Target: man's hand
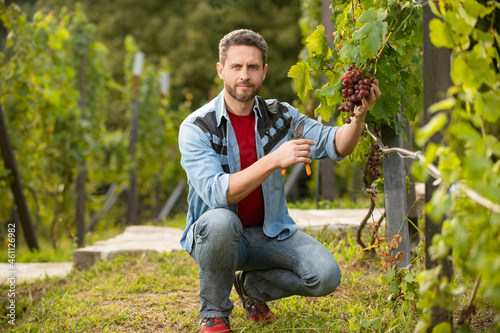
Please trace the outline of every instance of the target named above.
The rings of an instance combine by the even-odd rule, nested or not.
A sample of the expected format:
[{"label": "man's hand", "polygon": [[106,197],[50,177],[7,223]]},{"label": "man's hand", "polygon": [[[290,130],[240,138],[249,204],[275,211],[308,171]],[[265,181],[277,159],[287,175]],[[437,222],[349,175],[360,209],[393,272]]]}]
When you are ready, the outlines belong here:
[{"label": "man's hand", "polygon": [[310,146],[316,145],[316,141],[305,139],[298,139],[296,140],[291,140],[283,144],[275,151],[269,155],[273,158],[276,168],[286,168],[292,165],[299,163],[306,163],[310,164],[312,162],[310,154],[311,150]]},{"label": "man's hand", "polygon": [[277,169],[281,169],[297,163],[312,163],[310,156],[311,145],[316,145],[315,141],[304,139],[287,141],[273,152],[264,156],[247,168],[238,172],[230,174],[229,183],[229,188],[227,194],[227,205],[235,204],[245,197],[269,177],[269,175]]},{"label": "man's hand", "polygon": [[352,153],[364,129],[364,123],[365,117],[368,111],[373,105],[377,99],[382,95],[378,85],[380,83],[375,79],[372,83],[369,96],[361,100],[362,104],[360,106],[356,106],[353,111],[355,115],[352,119],[351,123],[345,124],[338,129],[335,135],[335,141],[334,141],[336,153],[340,156],[346,156]]},{"label": "man's hand", "polygon": [[381,92],[379,88],[379,81],[376,79],[372,82],[369,96],[366,97],[368,98],[363,98],[361,101],[362,104],[354,107],[355,118],[356,118],[362,122],[364,122],[365,117],[368,111],[373,105],[377,99],[381,96]]}]

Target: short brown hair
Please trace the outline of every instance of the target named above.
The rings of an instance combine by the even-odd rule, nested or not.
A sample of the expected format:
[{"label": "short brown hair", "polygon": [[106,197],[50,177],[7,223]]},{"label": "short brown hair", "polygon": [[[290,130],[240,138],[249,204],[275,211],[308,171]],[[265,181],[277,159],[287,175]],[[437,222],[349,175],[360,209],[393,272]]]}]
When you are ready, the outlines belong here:
[{"label": "short brown hair", "polygon": [[263,37],[259,34],[251,30],[245,29],[238,29],[240,30],[235,30],[227,34],[220,40],[219,47],[219,62],[224,65],[229,47],[232,46],[241,45],[252,46],[256,47],[260,50],[262,55],[263,65],[265,65],[267,60],[267,44]]}]

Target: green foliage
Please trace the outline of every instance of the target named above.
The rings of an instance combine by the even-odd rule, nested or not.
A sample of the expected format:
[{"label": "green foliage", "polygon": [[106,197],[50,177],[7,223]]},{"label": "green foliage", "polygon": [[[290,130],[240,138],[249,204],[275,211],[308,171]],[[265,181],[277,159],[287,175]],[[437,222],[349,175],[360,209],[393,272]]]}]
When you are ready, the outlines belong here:
[{"label": "green foliage", "polygon": [[[426,147],[425,163],[417,164],[414,171],[418,180],[427,181],[426,164],[437,162],[443,181],[426,207],[426,213],[434,219],[446,218],[441,234],[436,236],[429,251],[432,259],[441,260],[448,257],[451,251],[458,276],[468,285],[480,278],[478,297],[494,303],[498,312],[500,298],[499,269],[498,261],[500,226],[500,163],[499,159],[500,97],[500,39],[498,26],[499,6],[498,1],[483,1],[467,0],[455,1],[442,0],[426,2],[437,17],[430,22],[430,39],[435,46],[451,48],[452,64],[450,75],[453,83],[446,97],[431,107],[429,111],[435,114],[434,118],[416,133],[417,146]],[[300,100],[308,100],[310,93],[308,87],[312,86],[320,102],[315,111],[324,119],[338,116],[335,111],[341,100],[339,78],[353,61],[362,69],[373,68],[379,81],[382,95],[365,119],[371,128],[385,123],[400,131],[402,127],[395,117],[404,101],[404,116],[411,121],[422,108],[422,44],[421,9],[412,1],[381,1],[377,0],[354,2],[332,0],[333,18],[337,31],[333,35],[336,52],[322,51],[326,38],[321,25],[305,39],[310,59],[291,68],[289,75],[295,80]],[[412,292],[413,297],[420,294],[418,304],[422,317],[416,331],[422,331],[430,325],[430,313],[435,306],[450,310],[457,309],[458,296],[464,293],[463,285],[441,278],[440,267],[433,270],[425,271],[418,276],[419,292]],[[407,278],[389,271],[385,278],[394,294],[404,289]],[[314,78],[317,72],[326,75],[329,82],[318,88]],[[427,144],[431,137],[438,132],[445,136],[441,144]],[[447,324],[435,327],[435,331],[451,331],[457,328]],[[478,195],[471,199],[469,190],[475,191]],[[415,288],[415,276],[411,275],[411,285]],[[468,331],[463,324],[458,331]],[[444,115],[443,110],[450,110],[449,115]]]},{"label": "green foliage", "polygon": [[337,52],[333,53],[327,45],[324,29],[321,25],[307,37],[306,44],[309,54],[308,62],[310,66],[300,63],[293,67],[289,73],[297,85],[297,94],[301,100],[306,99],[312,83],[310,81],[311,69],[327,76],[328,83],[315,90],[321,104],[314,110],[324,119],[337,116],[336,110],[342,100],[340,78],[351,63],[355,62],[360,69],[373,68],[379,81],[380,89],[384,92],[367,116],[367,122],[370,126],[383,123],[388,124],[399,131],[403,126],[397,121],[395,115],[400,112],[400,104],[403,99],[405,103],[404,115],[412,121],[422,103],[421,88],[417,86],[421,80],[421,22],[420,9],[409,1],[385,1],[363,2],[363,6],[339,1],[332,1],[333,19],[337,29],[334,36],[334,41],[337,45]]},{"label": "green foliage", "polygon": [[[443,181],[426,208],[426,213],[437,220],[445,217],[442,232],[433,239],[433,245],[429,250],[434,259],[441,260],[448,257],[451,249],[454,263],[458,275],[468,284],[480,278],[478,296],[493,302],[498,309],[500,305],[500,285],[497,277],[500,273],[499,260],[500,214],[489,207],[500,204],[500,144],[499,140],[500,116],[498,107],[500,99],[499,34],[495,28],[498,24],[498,1],[484,2],[468,0],[458,1],[441,1],[429,3],[433,12],[437,17],[430,22],[430,39],[435,46],[450,48],[453,60],[450,74],[453,85],[449,88],[447,97],[429,109],[435,114],[431,121],[417,132],[417,142],[421,147],[429,140],[432,134],[438,131],[445,137],[441,144],[429,144],[426,159],[429,163],[437,160]],[[421,292],[426,292],[419,305],[426,311],[420,326],[422,330],[430,324],[430,309],[436,305],[450,310],[457,306],[455,295],[463,293],[461,287],[440,277],[438,268],[420,275]],[[472,198],[464,190],[464,186],[477,192],[482,198]],[[443,114],[440,110],[450,110],[450,115]]]},{"label": "green foliage", "polygon": [[[160,79],[161,73],[170,73],[171,67],[165,57],[158,65],[146,61],[140,80],[139,97],[139,136],[135,160],[130,164],[127,174],[136,169],[138,176],[139,193],[143,204],[149,207],[160,207],[167,198],[164,194],[166,188],[170,190],[180,181],[179,175],[184,175],[180,163],[180,154],[177,148],[177,142],[178,130],[181,122],[189,112],[189,108],[184,106],[177,110],[171,109],[171,94],[167,93],[163,96],[160,90]],[[134,57],[136,53],[141,51],[134,37],[130,35],[125,38],[126,55],[124,64],[125,82],[123,86],[114,81],[115,101],[126,106],[126,117],[130,124],[132,95],[134,80],[132,71]],[[155,209],[148,209],[144,218],[155,219]],[[158,192],[162,193],[159,197]]]},{"label": "green foliage", "polygon": [[[359,40],[359,46],[360,56],[365,59],[369,59],[377,55],[383,44],[387,34],[387,29],[388,25],[386,21],[387,16],[387,12],[381,8],[377,13],[375,9],[371,8],[363,12],[357,21],[358,25],[361,27],[352,34],[352,40]],[[359,25],[360,22],[363,25]]]},{"label": "green foliage", "polygon": [[[90,174],[103,166],[98,161],[99,142],[105,135],[104,124],[109,74],[106,61],[107,51],[95,38],[95,26],[88,22],[84,14],[79,9],[74,13],[63,11],[59,14],[37,12],[29,23],[24,13],[14,6],[0,6],[1,19],[10,31],[7,46],[11,52],[1,69],[0,101],[4,108],[10,136],[23,182],[24,187],[28,189],[31,208],[35,213],[35,227],[50,226],[51,231],[64,232],[72,221],[70,213],[73,200],[73,182],[78,164],[86,161]],[[1,186],[0,195],[0,216],[9,217],[12,202],[8,186]],[[95,184],[88,184],[90,192]]]},{"label": "green foliage", "polygon": [[[287,69],[295,62],[301,47],[298,20],[300,13],[300,1],[296,0],[258,1],[224,0],[171,1],[145,0],[80,0],[82,6],[89,19],[97,25],[98,38],[113,52],[110,56],[110,64],[114,80],[122,84],[126,81],[123,64],[127,55],[123,47],[124,39],[130,35],[136,40],[138,46],[152,63],[160,63],[162,58],[168,58],[172,68],[171,77],[171,106],[174,110],[181,108],[185,101],[191,101],[193,110],[199,107],[215,94],[214,78],[218,78],[215,65],[218,60],[218,41],[229,31],[239,28],[249,28],[261,33],[269,45],[268,58],[269,68],[265,83],[260,92],[266,98],[277,98],[284,101],[294,100],[294,92],[290,81],[286,76]],[[37,6],[59,11],[62,6],[73,8],[76,2],[56,0],[38,0]],[[110,120],[123,126],[118,116]]]},{"label": "green foliage", "polygon": [[[153,218],[158,212],[167,195],[182,178],[177,142],[178,125],[190,110],[184,105],[179,111],[171,108],[171,93],[161,94],[159,87],[159,74],[172,71],[165,58],[157,64],[146,62],[139,89],[139,138],[135,160],[131,160],[129,148],[129,128],[133,87],[132,66],[133,57],[139,48],[131,36],[125,42],[127,57],[124,63],[125,81],[123,85],[113,81],[109,65],[110,54],[104,44],[97,40],[97,27],[90,22],[78,5],[73,12],[66,9],[56,12],[36,11],[31,20],[15,5],[7,7],[3,3],[0,7],[0,19],[10,32],[5,53],[0,54],[3,64],[0,70],[0,102],[3,107],[13,148],[38,236],[49,239],[56,251],[60,238],[74,238],[75,200],[76,196],[75,179],[84,166],[87,174],[85,188],[87,203],[86,217],[102,208],[105,202],[104,193],[111,183],[118,183],[122,189],[127,186],[132,170],[137,170],[139,190],[143,218]],[[9,171],[0,162],[0,223],[4,223],[12,214],[13,200],[8,184],[11,180]],[[123,117],[124,128],[112,125],[111,116]],[[110,223],[121,222],[120,216]]]},{"label": "green foliage", "polygon": [[299,61],[296,65],[292,66],[288,74],[289,77],[293,78],[297,88],[298,94],[299,92],[299,96],[303,101],[305,94],[306,96],[307,91],[313,89],[309,77],[309,73],[312,69],[309,64],[303,61]]}]

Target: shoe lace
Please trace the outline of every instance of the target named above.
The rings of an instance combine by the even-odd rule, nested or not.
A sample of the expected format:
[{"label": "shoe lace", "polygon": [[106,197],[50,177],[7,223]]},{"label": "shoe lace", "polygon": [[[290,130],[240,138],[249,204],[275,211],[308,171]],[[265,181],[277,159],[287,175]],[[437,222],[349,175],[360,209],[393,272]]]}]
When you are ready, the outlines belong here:
[{"label": "shoe lace", "polygon": [[227,318],[223,317],[216,317],[211,319],[213,319],[213,320],[214,325],[221,324],[225,324],[223,325],[229,326],[229,322]]},{"label": "shoe lace", "polygon": [[222,324],[228,327],[229,327],[229,319],[225,317],[211,317],[209,318],[202,318],[201,323],[202,325],[206,325],[207,324],[212,327],[218,325]]},{"label": "shoe lace", "polygon": [[253,299],[248,298],[246,301],[246,306],[244,307],[251,310],[256,314],[265,314],[269,312],[270,310],[267,304],[259,304],[252,300]]}]

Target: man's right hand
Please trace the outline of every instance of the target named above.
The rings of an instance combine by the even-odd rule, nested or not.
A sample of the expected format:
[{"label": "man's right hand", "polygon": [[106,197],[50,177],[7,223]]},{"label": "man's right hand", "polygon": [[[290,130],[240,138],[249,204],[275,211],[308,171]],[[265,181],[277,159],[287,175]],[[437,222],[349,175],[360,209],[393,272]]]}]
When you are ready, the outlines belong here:
[{"label": "man's right hand", "polygon": [[311,163],[310,155],[311,145],[316,145],[315,141],[303,139],[289,141],[283,144],[276,150],[260,159],[247,168],[238,172],[230,174],[229,183],[229,187],[227,193],[227,205],[235,204],[245,197],[265,180],[273,172],[277,169],[285,168],[297,163]]},{"label": "man's right hand", "polygon": [[279,148],[270,154],[269,153],[270,158],[272,156],[276,169],[282,168],[287,168],[292,165],[299,163],[305,163],[309,164],[312,162],[310,153],[311,151],[310,145],[311,146],[317,145],[315,141],[306,139],[299,139],[295,140],[291,140],[282,144]]}]

